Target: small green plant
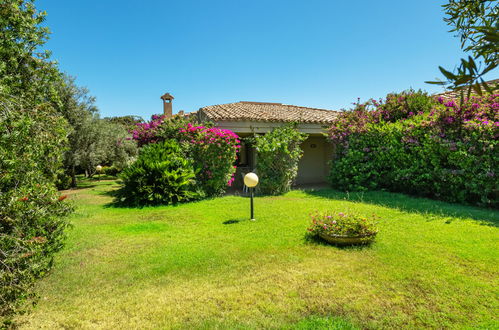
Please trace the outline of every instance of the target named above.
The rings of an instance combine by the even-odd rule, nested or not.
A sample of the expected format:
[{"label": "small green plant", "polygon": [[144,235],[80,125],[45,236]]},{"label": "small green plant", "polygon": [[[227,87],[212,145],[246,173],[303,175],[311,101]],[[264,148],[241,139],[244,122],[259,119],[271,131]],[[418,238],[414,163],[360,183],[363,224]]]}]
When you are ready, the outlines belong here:
[{"label": "small green plant", "polygon": [[307,230],[313,235],[326,236],[333,237],[337,236],[356,237],[364,238],[366,241],[370,241],[378,232],[375,215],[368,217],[361,216],[357,214],[349,212],[330,212],[332,211],[322,213],[318,212],[311,214],[311,225]]},{"label": "small green plant", "polygon": [[116,176],[120,173],[120,169],[117,167],[113,165],[111,166],[103,166],[102,171],[103,174],[110,176]]},{"label": "small green plant", "polygon": [[270,133],[255,136],[255,146],[258,153],[257,171],[260,178],[259,191],[264,194],[273,195],[278,195],[290,191],[293,181],[296,177],[298,172],[298,163],[303,154],[300,144],[307,138],[307,134],[301,133],[297,130],[294,124],[288,125],[273,129]]},{"label": "small green plant", "polygon": [[119,203],[136,206],[143,205],[169,205],[198,199],[203,196],[196,187],[195,174],[192,160],[186,157],[179,143],[173,140],[169,140],[155,144],[151,144],[144,147],[135,163],[124,169],[120,176],[122,182],[122,186],[117,194]]}]

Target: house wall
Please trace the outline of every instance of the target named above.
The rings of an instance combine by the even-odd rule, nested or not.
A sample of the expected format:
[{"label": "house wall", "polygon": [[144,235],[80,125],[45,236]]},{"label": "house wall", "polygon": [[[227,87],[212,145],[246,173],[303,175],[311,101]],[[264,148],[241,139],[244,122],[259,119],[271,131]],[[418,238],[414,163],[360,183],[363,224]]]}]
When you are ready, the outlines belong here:
[{"label": "house wall", "polygon": [[311,136],[302,143],[301,147],[304,152],[302,157],[299,162],[298,175],[296,179],[296,184],[308,184],[323,183],[327,182],[327,177],[329,173],[329,162],[332,158],[333,152],[333,145],[327,141],[325,137],[317,137]]}]

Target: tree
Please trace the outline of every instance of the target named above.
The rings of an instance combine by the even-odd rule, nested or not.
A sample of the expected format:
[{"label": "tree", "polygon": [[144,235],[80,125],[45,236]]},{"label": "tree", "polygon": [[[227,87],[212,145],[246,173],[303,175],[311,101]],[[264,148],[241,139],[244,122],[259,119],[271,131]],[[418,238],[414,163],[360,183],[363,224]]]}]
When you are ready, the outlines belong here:
[{"label": "tree", "polygon": [[442,85],[452,89],[459,89],[463,90],[463,87],[467,87],[468,98],[472,91],[480,95],[482,94],[482,88],[488,92],[492,92],[499,89],[498,85],[494,86],[490,86],[484,81],[483,76],[494,69],[499,65],[499,7],[496,0],[451,0],[443,6],[445,14],[444,20],[451,28],[450,32],[456,32],[461,41],[461,48],[466,52],[472,53],[467,59],[461,59],[461,62],[454,72],[447,70],[440,66],[439,69],[446,79],[445,81],[428,81],[427,83]]},{"label": "tree", "polygon": [[130,130],[134,128],[138,123],[143,123],[144,121],[143,117],[131,115],[126,116],[105,117],[104,119],[114,123],[120,124]]},{"label": "tree", "polygon": [[58,87],[57,92],[60,97],[56,107],[57,111],[69,122],[68,147],[64,154],[64,165],[65,175],[69,176],[71,180],[61,180],[60,188],[76,187],[76,175],[79,169],[91,176],[95,171],[96,165],[114,165],[120,171],[137,153],[136,142],[128,140],[128,128],[119,120],[115,121],[99,118],[99,111],[95,103],[95,97],[91,96],[87,88],[76,86],[75,78],[65,74],[62,83]]},{"label": "tree", "polygon": [[25,307],[26,301],[33,297],[33,288],[35,280],[47,273],[53,262],[53,254],[63,246],[64,230],[69,224],[64,217],[71,211],[71,207],[55,189],[54,181],[61,164],[63,148],[65,147],[67,122],[55,110],[46,103],[33,107],[25,105],[22,99],[0,94],[0,305],[0,328],[9,327],[12,315]]},{"label": "tree", "polygon": [[32,0],[1,0],[0,5],[0,92],[3,94],[22,98],[24,102],[33,105],[45,102],[53,103],[57,101],[56,85],[60,83],[61,76],[55,63],[50,60],[51,53],[47,50],[41,50],[48,38],[49,32],[48,28],[41,25],[45,19],[46,13],[42,11],[37,11]]},{"label": "tree", "polygon": [[135,141],[127,139],[129,134],[127,130],[121,125],[99,118],[97,113],[86,119],[82,125],[75,150],[75,164],[85,171],[86,175],[91,177],[95,172],[96,165],[114,165],[120,170],[124,168],[137,154],[138,150]]},{"label": "tree", "polygon": [[[64,166],[66,174],[71,178],[71,187],[76,187],[76,167],[78,166],[77,155],[82,146],[82,142],[85,138],[85,135],[88,131],[88,121],[93,120],[93,115],[99,113],[95,103],[95,97],[90,96],[88,89],[75,85],[75,78],[68,75],[63,75],[63,81],[57,87],[59,101],[56,106],[58,112],[66,119],[69,124],[68,137],[68,147],[64,154]],[[60,187],[64,189],[69,187]]]}]

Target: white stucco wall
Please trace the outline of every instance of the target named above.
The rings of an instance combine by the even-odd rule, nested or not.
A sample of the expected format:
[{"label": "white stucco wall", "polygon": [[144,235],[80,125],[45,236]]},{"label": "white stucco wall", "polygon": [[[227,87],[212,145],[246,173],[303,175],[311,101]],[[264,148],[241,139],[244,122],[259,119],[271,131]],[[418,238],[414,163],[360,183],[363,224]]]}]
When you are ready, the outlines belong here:
[{"label": "white stucco wall", "polygon": [[327,177],[329,173],[329,162],[332,157],[333,151],[333,145],[327,141],[325,137],[310,137],[305,141],[303,142],[301,147],[304,152],[299,164],[298,173],[296,180],[296,184],[310,184],[327,182]]}]

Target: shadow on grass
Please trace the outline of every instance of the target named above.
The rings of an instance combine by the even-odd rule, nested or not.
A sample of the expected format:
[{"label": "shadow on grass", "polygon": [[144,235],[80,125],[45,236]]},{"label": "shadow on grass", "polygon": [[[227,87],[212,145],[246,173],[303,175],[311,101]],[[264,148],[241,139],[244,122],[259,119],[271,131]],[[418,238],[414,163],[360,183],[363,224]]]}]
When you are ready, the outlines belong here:
[{"label": "shadow on grass", "polygon": [[[319,189],[317,190],[303,190],[306,194],[317,197],[336,200],[341,200],[371,204],[400,210],[405,212],[426,214],[430,219],[435,216],[462,219],[473,219],[484,225],[499,227],[499,211],[494,209],[484,208],[459,204],[455,204],[419,197],[413,197],[399,193],[395,193],[380,191],[358,192],[351,193],[338,191],[331,189]],[[450,218],[447,223],[453,222]]]},{"label": "shadow on grass", "polygon": [[132,205],[124,203],[119,199],[119,192],[119,189],[109,190],[99,192],[100,195],[112,197],[114,199],[108,203],[103,205],[104,208],[111,208],[134,209],[140,209],[154,207],[179,207],[183,205],[189,204],[193,204],[210,200],[218,198],[216,197],[212,197],[196,200],[192,200],[187,202],[183,202],[175,204],[154,204],[136,205]]},{"label": "shadow on grass", "polygon": [[221,223],[225,225],[234,224],[240,223],[243,220],[237,219],[229,219],[231,220],[227,220]]},{"label": "shadow on grass", "polygon": [[306,233],[303,237],[304,244],[309,245],[316,245],[327,246],[337,248],[341,250],[359,250],[368,248],[374,243],[357,245],[352,244],[348,245],[338,245],[332,244],[328,242],[316,235],[314,235],[310,233]]}]

